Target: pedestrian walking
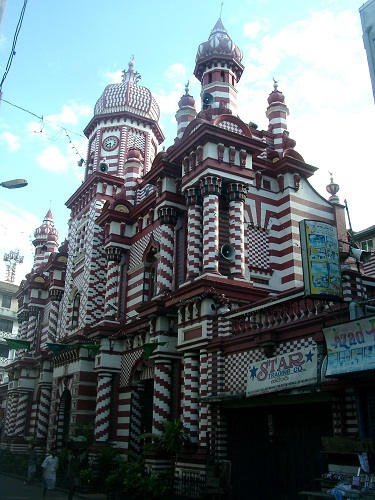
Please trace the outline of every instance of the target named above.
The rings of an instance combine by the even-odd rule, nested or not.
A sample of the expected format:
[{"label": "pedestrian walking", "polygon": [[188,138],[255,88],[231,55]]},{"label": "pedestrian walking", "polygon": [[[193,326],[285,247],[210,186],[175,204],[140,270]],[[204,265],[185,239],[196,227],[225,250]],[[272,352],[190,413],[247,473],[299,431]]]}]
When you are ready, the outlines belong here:
[{"label": "pedestrian walking", "polygon": [[69,489],[68,500],[72,500],[74,495],[75,489],[79,483],[79,479],[80,463],[78,455],[78,450],[74,449],[70,457],[68,465],[68,487]]},{"label": "pedestrian walking", "polygon": [[30,448],[28,464],[27,484],[31,485],[33,484],[36,473],[37,459],[37,453],[35,449],[35,445],[33,443]]},{"label": "pedestrian walking", "polygon": [[55,488],[56,484],[56,473],[58,466],[58,461],[57,452],[55,448],[50,450],[50,454],[46,457],[41,466],[43,471],[42,478],[43,476],[43,500],[47,499],[46,498],[47,491],[51,492],[50,493],[50,498],[53,498],[53,492]]}]

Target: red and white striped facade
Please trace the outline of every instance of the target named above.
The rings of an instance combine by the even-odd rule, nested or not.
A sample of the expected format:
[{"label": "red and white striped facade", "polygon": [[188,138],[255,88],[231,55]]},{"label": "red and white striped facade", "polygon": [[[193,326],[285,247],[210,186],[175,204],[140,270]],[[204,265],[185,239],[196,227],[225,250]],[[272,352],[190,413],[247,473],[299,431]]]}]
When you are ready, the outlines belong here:
[{"label": "red and white striped facade", "polygon": [[[35,264],[18,291],[20,338],[31,341],[31,351],[20,350],[10,369],[3,446],[27,448],[25,437],[34,436],[38,446],[62,445],[73,436],[76,424],[94,423],[95,444],[142,452],[141,432],[161,433],[163,420],[180,419],[190,439],[190,456],[178,457],[177,474],[187,469],[204,475],[204,459],[228,460],[231,448],[227,406],[236,398],[245,407],[253,404],[245,392],[249,365],[268,359],[271,347],[276,357],[319,344],[319,371],[324,360],[322,325],[334,324],[339,313],[342,321],[349,320],[349,302],[372,299],[375,279],[359,273],[354,261],[345,260],[344,300],[342,304],[304,298],[299,222],[309,218],[337,226],[339,239],[347,240],[344,208],[338,198],[327,200],[313,189],[308,181],[317,169],[304,161],[287,129],[285,98],[276,85],[266,101],[269,130],[261,131],[237,117],[237,84],[243,72],[242,55],[219,20],[207,41],[199,46],[194,74],[202,84],[202,93],[213,95],[211,104],[198,111],[187,89],[177,106],[177,135],[174,145],[157,154],[157,150],[164,137],[158,124],[159,110],[150,90],[139,86],[132,60],[121,84],[108,85],[96,104],[95,114],[84,131],[89,141],[84,182],[66,203],[71,211],[68,239],[59,247],[50,211],[35,235]],[[331,417],[336,433],[340,410],[339,400],[350,400],[352,389],[343,385],[336,389]],[[70,345],[70,349],[56,355],[46,343]],[[163,457],[149,465],[158,469],[164,461]],[[150,356],[145,356],[147,346],[157,343]],[[353,434],[357,424],[350,423],[347,432]],[[221,254],[225,244],[229,255]],[[94,343],[98,351],[86,347]]]}]

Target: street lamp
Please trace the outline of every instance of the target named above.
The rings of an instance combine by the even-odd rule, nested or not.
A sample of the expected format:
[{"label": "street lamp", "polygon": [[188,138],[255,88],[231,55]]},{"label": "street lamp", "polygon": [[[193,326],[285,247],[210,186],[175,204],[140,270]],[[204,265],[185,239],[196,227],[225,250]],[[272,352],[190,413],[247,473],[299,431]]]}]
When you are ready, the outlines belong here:
[{"label": "street lamp", "polygon": [[23,179],[12,179],[14,180],[5,181],[0,183],[0,186],[8,189],[12,189],[21,188],[27,186],[28,184],[27,180]]}]

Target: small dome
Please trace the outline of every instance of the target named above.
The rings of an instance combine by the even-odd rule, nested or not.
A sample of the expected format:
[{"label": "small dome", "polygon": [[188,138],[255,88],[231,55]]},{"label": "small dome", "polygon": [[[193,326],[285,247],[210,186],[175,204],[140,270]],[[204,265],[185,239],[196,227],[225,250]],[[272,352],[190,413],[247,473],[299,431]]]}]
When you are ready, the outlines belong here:
[{"label": "small dome", "polygon": [[271,104],[280,103],[284,104],[285,102],[285,97],[282,92],[281,93],[278,89],[278,83],[274,78],[274,89],[270,94],[268,98],[268,102],[271,106]]},{"label": "small dome", "polygon": [[195,108],[195,101],[193,97],[189,94],[189,81],[188,81],[185,86],[185,95],[183,95],[178,103],[178,105],[180,109],[183,107],[190,107]]},{"label": "small dome", "polygon": [[57,241],[59,234],[57,230],[54,226],[54,223],[52,215],[51,210],[49,210],[46,215],[41,226],[40,226],[34,231],[34,235],[35,239],[39,239],[45,241]]},{"label": "small dome", "polygon": [[231,39],[223,25],[221,19],[219,19],[212,30],[208,41],[204,42],[199,45],[196,57],[196,64],[204,62],[205,60],[213,55],[217,55],[226,58],[226,56],[240,63],[243,57],[243,53]]},{"label": "small dome", "polygon": [[139,73],[133,71],[133,59],[130,60],[128,70],[123,72],[123,79],[122,83],[116,84],[111,84],[107,86],[95,105],[94,112],[95,116],[99,115],[123,112],[128,112],[154,120],[158,121],[160,117],[160,110],[156,101],[153,97],[150,90],[139,85],[138,82],[141,77]]},{"label": "small dome", "polygon": [[143,160],[142,151],[138,148],[134,146],[131,146],[126,154],[126,161],[141,161]]}]

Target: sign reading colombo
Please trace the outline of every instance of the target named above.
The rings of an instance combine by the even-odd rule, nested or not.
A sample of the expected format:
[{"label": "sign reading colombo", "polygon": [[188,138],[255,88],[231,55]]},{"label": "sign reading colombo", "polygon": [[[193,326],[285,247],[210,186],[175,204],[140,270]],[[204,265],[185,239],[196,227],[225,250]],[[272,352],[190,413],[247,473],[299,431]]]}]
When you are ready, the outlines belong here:
[{"label": "sign reading colombo", "polygon": [[307,347],[264,360],[250,364],[248,369],[246,395],[249,396],[264,393],[288,389],[292,389],[296,387],[313,384],[317,382],[317,348],[315,342]]}]

